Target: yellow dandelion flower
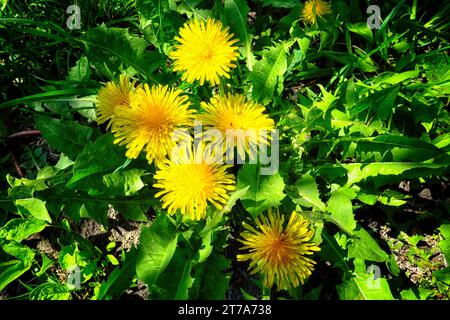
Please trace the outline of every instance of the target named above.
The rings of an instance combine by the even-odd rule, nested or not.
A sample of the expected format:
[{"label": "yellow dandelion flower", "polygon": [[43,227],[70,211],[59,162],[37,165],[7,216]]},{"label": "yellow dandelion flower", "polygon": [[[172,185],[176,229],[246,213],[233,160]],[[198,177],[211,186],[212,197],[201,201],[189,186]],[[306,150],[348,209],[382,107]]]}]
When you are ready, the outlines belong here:
[{"label": "yellow dandelion flower", "polygon": [[151,88],[146,84],[139,95],[135,95],[131,101],[130,108],[126,109],[121,108],[116,110],[112,127],[112,131],[116,138],[115,143],[122,145],[126,145],[127,150],[126,156],[130,158],[137,158],[140,152],[145,149],[147,159],[149,163],[156,162],[161,162],[171,151],[174,146],[181,140],[190,138],[187,128],[192,125],[194,115],[192,110],[187,109],[189,106],[188,97],[182,94],[180,90],[171,89],[167,86],[158,85]]},{"label": "yellow dandelion flower", "polygon": [[330,5],[325,1],[321,0],[308,0],[304,5],[302,13],[302,17],[305,22],[311,24],[316,24],[317,22],[317,17],[321,17],[332,12]]},{"label": "yellow dandelion flower", "polygon": [[223,29],[222,23],[210,18],[206,22],[195,20],[195,19],[185,23],[179,30],[179,35],[174,39],[180,43],[175,46],[175,50],[168,55],[174,60],[174,71],[179,71],[183,72],[182,79],[192,83],[199,79],[201,86],[206,80],[214,85],[219,83],[219,78],[223,76],[229,78],[229,71],[236,66],[233,62],[238,58],[238,47],[233,45],[238,41],[230,38],[234,35],[228,32],[229,28]]},{"label": "yellow dandelion flower", "polygon": [[[223,134],[218,140],[214,141],[215,144],[225,146],[225,148],[233,148],[236,144],[238,154],[242,160],[245,158],[245,151],[249,154],[251,159],[255,156],[257,147],[260,146],[265,146],[269,144],[270,136],[270,132],[274,127],[274,121],[265,113],[265,109],[262,105],[246,99],[242,94],[229,94],[225,96],[212,97],[209,103],[202,102],[202,106],[206,112],[197,117],[201,124],[207,128],[212,128],[217,129]],[[208,132],[203,136],[208,137]],[[226,143],[224,144],[224,138]]]},{"label": "yellow dandelion flower", "polygon": [[182,215],[186,215],[193,220],[199,220],[206,217],[206,210],[208,202],[214,205],[216,208],[221,209],[229,197],[228,192],[235,189],[234,180],[234,176],[225,171],[231,166],[218,164],[215,160],[216,156],[201,144],[196,147],[191,149],[191,145],[184,149],[180,148],[175,148],[171,160],[167,160],[160,164],[154,178],[157,182],[152,186],[163,190],[154,195],[161,198],[163,204],[163,208],[168,210],[169,214],[173,214],[179,209]]},{"label": "yellow dandelion flower", "polygon": [[267,217],[260,215],[257,221],[258,231],[250,226],[244,226],[247,230],[242,233],[240,241],[245,245],[240,250],[248,250],[248,253],[237,255],[238,261],[243,261],[250,260],[250,264],[249,268],[252,269],[252,273],[261,273],[264,287],[271,288],[276,282],[278,290],[292,288],[304,283],[304,280],[313,272],[315,261],[305,256],[308,256],[321,249],[311,241],[314,232],[310,230],[308,221],[293,211],[287,224],[284,228],[284,217],[278,213],[274,214],[270,209]]},{"label": "yellow dandelion flower", "polygon": [[131,81],[128,77],[124,75],[120,75],[118,83],[111,81],[107,83],[104,87],[100,89],[97,98],[96,103],[97,123],[102,124],[109,121],[107,128],[109,128],[111,124],[110,120],[114,117],[114,113],[116,109],[122,107],[126,108],[129,107],[132,97],[135,93],[137,91],[141,90],[141,87],[135,88],[135,81]]}]

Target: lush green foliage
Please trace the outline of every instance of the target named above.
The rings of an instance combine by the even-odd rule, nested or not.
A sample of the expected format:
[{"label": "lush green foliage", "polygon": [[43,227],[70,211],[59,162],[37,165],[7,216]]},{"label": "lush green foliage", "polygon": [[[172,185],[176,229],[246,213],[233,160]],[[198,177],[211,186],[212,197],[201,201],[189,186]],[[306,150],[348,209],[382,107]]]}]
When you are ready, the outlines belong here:
[{"label": "lush green foliage", "polygon": [[[404,1],[383,2],[381,28],[370,30],[366,23],[368,1],[331,0],[333,13],[313,27],[300,20],[303,1],[185,0],[121,0],[112,5],[107,1],[80,1],[82,29],[67,30],[65,9],[72,3],[30,0],[4,2],[0,23],[0,298],[37,299],[114,299],[148,290],[148,299],[290,298],[295,299],[449,299],[450,223],[449,211],[450,117],[449,5]],[[228,25],[239,41],[241,59],[224,86],[230,91],[242,93],[265,105],[280,132],[280,169],[273,176],[259,176],[259,165],[247,164],[233,167],[238,187],[223,210],[209,209],[206,221],[188,222],[164,212],[153,188],[154,165],[149,166],[144,156],[132,161],[125,157],[125,149],[114,144],[114,136],[95,124],[95,96],[101,84],[126,74],[144,83],[176,85],[184,90],[197,109],[201,101],[206,101],[219,89],[181,82],[179,74],[172,72],[169,57],[178,29],[189,17],[198,19],[215,18]],[[246,264],[235,261],[240,244],[236,240],[244,225],[273,206],[288,214],[295,209],[312,222],[321,250],[314,258],[318,263],[314,272],[304,285],[284,293],[263,288],[257,276],[248,274]],[[81,275],[80,287],[67,279],[77,266]]]}]

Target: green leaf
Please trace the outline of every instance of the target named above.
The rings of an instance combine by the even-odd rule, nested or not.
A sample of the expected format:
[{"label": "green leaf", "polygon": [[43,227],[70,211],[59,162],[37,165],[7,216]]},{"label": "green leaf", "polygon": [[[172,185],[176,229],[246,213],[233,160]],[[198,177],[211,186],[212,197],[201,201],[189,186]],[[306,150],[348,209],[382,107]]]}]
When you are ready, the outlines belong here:
[{"label": "green leaf", "polygon": [[115,266],[119,265],[119,262],[115,256],[111,254],[107,254],[106,256],[106,260],[110,263]]},{"label": "green leaf", "polygon": [[[116,175],[112,174],[115,170],[123,164],[126,159],[124,153],[123,149],[114,144],[114,136],[109,133],[102,136],[92,143],[87,144],[74,163],[73,170],[74,174],[66,185],[70,189],[75,189],[87,191],[91,195],[111,194],[104,182],[104,176],[111,173],[110,177],[105,179],[110,186],[114,185],[113,190],[121,189],[121,192],[130,192],[125,185],[123,189],[117,185],[118,181],[118,177],[122,173]],[[134,186],[127,186],[131,191],[137,187],[135,178],[131,178],[131,182]],[[126,178],[124,177],[121,179],[125,182]]]},{"label": "green leaf", "polygon": [[35,102],[48,101],[52,101],[56,100],[60,98],[70,97],[74,95],[90,95],[94,94],[99,90],[91,88],[77,88],[75,89],[53,90],[48,92],[44,92],[23,97],[7,101],[0,104],[0,109],[7,108],[25,103],[31,104],[31,103]]},{"label": "green leaf", "polygon": [[341,299],[344,300],[394,300],[388,283],[386,279],[382,277],[374,278],[380,275],[377,275],[367,272],[363,260],[357,260],[355,263],[355,271],[352,276],[341,284],[337,286],[337,290]]},{"label": "green leaf", "polygon": [[107,281],[102,284],[98,293],[95,298],[98,300],[101,300],[107,298],[118,298],[125,290],[129,288],[136,273],[136,266],[137,250],[133,248],[125,254],[125,259],[120,267],[116,267],[109,276]]},{"label": "green leaf", "polygon": [[283,179],[278,172],[272,175],[263,176],[259,174],[260,166],[252,164],[244,164],[238,173],[237,182],[237,190],[241,190],[248,187],[248,191],[241,198],[244,208],[255,218],[262,212],[272,207],[277,207],[285,196],[283,192],[284,188],[284,183]]},{"label": "green leaf", "polygon": [[[212,15],[211,10],[205,9],[199,9],[195,8],[191,5],[187,5],[189,4],[185,3],[189,1],[184,1],[184,3],[183,3],[177,7],[176,11],[181,14],[186,14],[189,19],[195,18],[199,20],[202,20],[207,21],[210,17],[211,19]],[[203,0],[198,0],[201,1]]]},{"label": "green leaf", "polygon": [[321,235],[323,242],[321,245],[321,251],[318,253],[322,260],[332,262],[333,267],[337,268],[345,272],[349,272],[350,270],[346,257],[347,257],[347,251],[345,250],[348,242],[348,238],[346,234],[340,231],[333,236],[329,235],[325,228],[323,229]]},{"label": "green leaf", "polygon": [[75,198],[72,191],[64,189],[65,190],[59,190],[48,196],[52,198],[52,205],[59,207],[63,206],[65,214],[78,222],[82,217],[95,219],[98,222],[107,227],[108,219],[107,213],[109,205],[111,205],[128,219],[138,221],[147,221],[145,213],[150,208],[160,203],[149,190],[143,190],[138,195],[130,197],[120,197],[122,196],[108,197],[90,196],[82,192],[78,192]]},{"label": "green leaf", "polygon": [[358,192],[357,199],[362,202],[369,205],[374,205],[377,201],[378,199],[376,195],[366,193],[362,192]]},{"label": "green leaf", "polygon": [[262,59],[256,62],[253,70],[249,74],[249,78],[253,85],[252,91],[252,95],[255,100],[262,102],[265,104],[269,103],[275,93],[280,94],[283,89],[283,84],[284,78],[283,76],[287,69],[287,57],[286,55],[288,48],[286,44],[282,43],[277,46],[269,48],[269,50],[265,50],[262,55]]},{"label": "green leaf", "polygon": [[175,225],[172,222],[165,214],[160,214],[149,228],[143,227],[141,234],[139,248],[136,265],[136,270],[138,278],[150,286],[155,283],[158,278],[165,269],[171,260],[176,248],[178,236]]},{"label": "green leaf", "polygon": [[257,300],[259,299],[245,291],[244,289],[240,288],[240,291],[245,301],[246,300],[253,301]]},{"label": "green leaf", "polygon": [[[358,47],[354,46],[355,51],[359,57],[359,58],[355,66],[355,67],[359,68],[362,72],[366,72],[369,73],[377,71],[379,67],[376,63],[370,56],[370,55],[365,52]],[[353,58],[353,55],[349,57]]]},{"label": "green leaf", "polygon": [[444,224],[439,227],[439,230],[445,239],[439,242],[439,246],[441,250],[444,255],[447,262],[450,262],[450,224]]},{"label": "green leaf", "polygon": [[29,300],[71,300],[71,294],[65,286],[59,283],[45,283],[40,285],[34,289],[30,293]]},{"label": "green leaf", "polygon": [[136,8],[142,15],[148,19],[151,19],[159,8],[160,7],[162,13],[166,12],[172,9],[171,6],[172,0],[136,0]]},{"label": "green leaf", "polygon": [[[62,101],[65,99],[56,99],[52,101],[46,101],[46,102],[42,104],[47,109],[51,111],[52,113],[60,115],[62,119],[71,119],[72,117],[69,106],[68,105],[66,101]],[[40,106],[39,111],[41,107],[43,111],[44,109]],[[36,105],[42,105],[38,103],[39,104]]]},{"label": "green leaf", "polygon": [[390,273],[395,276],[399,276],[399,275],[401,271],[396,260],[396,256],[392,253],[389,256],[388,261],[387,259],[386,264]]},{"label": "green leaf", "polygon": [[406,162],[378,162],[376,163],[371,163],[367,164],[363,163],[355,163],[342,165],[343,168],[347,170],[347,174],[348,178],[346,186],[350,186],[370,178],[379,184],[385,181],[382,179],[375,180],[374,178],[381,176],[389,176],[389,182],[405,180],[403,179],[407,178],[426,176],[433,174],[433,172],[440,172],[444,169],[445,165],[437,163]]},{"label": "green leaf", "polygon": [[348,247],[348,257],[361,259],[378,262],[383,262],[388,261],[389,257],[387,253],[381,249],[375,239],[365,230],[361,227],[358,227],[355,232],[351,243]]},{"label": "green leaf", "polygon": [[443,282],[447,284],[450,283],[450,267],[447,267],[442,269],[434,271],[433,274],[433,275],[436,279],[437,280]]},{"label": "green leaf", "polygon": [[95,109],[94,104],[96,97],[96,95],[90,95],[92,96],[81,97],[79,98],[67,99],[68,104],[81,115],[86,118],[95,122],[97,118]]},{"label": "green leaf", "polygon": [[444,237],[446,239],[450,239],[450,224],[446,224],[442,225],[438,228],[441,233]]},{"label": "green leaf", "polygon": [[346,147],[349,148],[351,144],[353,144],[354,152],[350,152],[346,153],[346,157],[350,157],[355,154],[359,155],[358,160],[367,161],[365,157],[377,153],[379,154],[378,161],[382,158],[387,158],[386,154],[389,153],[389,158],[396,162],[419,162],[434,158],[446,152],[440,149],[434,145],[420,139],[390,134],[384,134],[373,138],[351,139],[344,138],[342,142],[349,145]]},{"label": "green leaf", "polygon": [[111,173],[103,176],[103,181],[108,189],[108,194],[129,196],[134,194],[144,187],[144,183],[142,182],[141,177],[144,173],[144,170],[136,169],[130,169]]},{"label": "green leaf", "polygon": [[38,277],[40,277],[53,265],[53,261],[44,254],[41,253],[41,256],[42,260],[40,269],[36,272],[35,271],[35,275]]},{"label": "green leaf", "polygon": [[89,199],[87,198],[79,201],[73,200],[69,200],[67,204],[71,209],[75,211],[74,219],[77,219],[78,217],[85,218],[90,218],[101,224],[106,227],[108,224],[108,216],[107,218],[108,210],[108,205],[109,201],[105,200],[99,201],[95,199]]},{"label": "green leaf", "polygon": [[368,109],[370,110],[373,109],[377,112],[381,119],[386,120],[391,113],[392,113],[392,109],[396,106],[395,101],[400,89],[399,85],[395,86],[391,86],[387,88],[377,91],[362,99],[355,103],[350,110],[350,114],[352,118],[356,117],[359,114]]},{"label": "green leaf", "polygon": [[27,238],[32,235],[40,232],[46,228],[47,224],[44,220],[31,217],[26,219],[21,218],[9,220],[0,230],[0,238],[8,240],[14,240],[19,242]]},{"label": "green leaf", "polygon": [[76,122],[56,119],[45,116],[36,116],[35,118],[36,124],[42,135],[52,147],[68,156],[72,159],[76,158],[93,136],[94,131],[92,128],[81,125]]},{"label": "green leaf", "polygon": [[305,174],[297,181],[295,185],[299,194],[302,197],[296,201],[299,204],[306,207],[313,208],[320,211],[325,211],[326,206],[325,205],[320,198],[319,193],[316,182],[312,176],[308,174]]},{"label": "green leaf", "polygon": [[192,266],[191,251],[185,247],[178,247],[175,252],[172,259],[168,265],[166,270],[161,274],[155,284],[149,287],[149,295],[150,299],[179,300],[187,300],[189,297],[189,291],[194,282],[194,278],[191,277]]},{"label": "green leaf", "polygon": [[369,41],[371,42],[373,38],[372,30],[369,28],[366,22],[360,22],[358,23],[352,24],[348,23],[347,26],[348,30],[357,34],[363,37]]},{"label": "green leaf", "polygon": [[198,299],[203,300],[223,300],[226,298],[225,295],[229,287],[229,284],[231,277],[230,273],[225,272],[230,267],[231,263],[230,260],[226,259],[223,255],[216,252],[214,252],[208,259],[204,264],[204,269],[200,277],[195,280],[200,281],[199,290],[199,294]]},{"label": "green leaf", "polygon": [[4,290],[6,286],[18,278],[27,271],[31,268],[31,263],[20,261],[14,260],[7,264],[12,264],[6,268],[3,268],[1,263],[0,266],[0,293]]},{"label": "green leaf", "polygon": [[413,70],[399,73],[397,72],[385,72],[377,76],[373,79],[373,85],[377,87],[381,85],[394,85],[405,82],[406,80],[410,80],[415,78],[420,74],[420,70],[418,68],[417,70]]},{"label": "green leaf", "polygon": [[419,300],[419,295],[415,293],[413,288],[409,288],[411,289],[403,290],[400,292],[401,298],[401,300]]},{"label": "green leaf", "polygon": [[386,189],[383,193],[383,194],[379,196],[379,200],[381,204],[392,206],[400,206],[406,203],[407,203],[407,199],[411,198],[411,196],[398,192],[394,190]]},{"label": "green leaf", "polygon": [[300,1],[294,0],[263,0],[263,6],[270,6],[268,5],[278,8],[295,8],[300,6],[301,5]]},{"label": "green leaf", "polygon": [[133,221],[139,221],[144,222],[149,220],[145,214],[149,207],[156,204],[156,200],[152,202],[150,198],[149,200],[143,203],[135,203],[131,202],[127,203],[116,203],[112,206],[127,219]]},{"label": "green leaf", "polygon": [[126,70],[130,73],[134,73],[138,72],[150,80],[152,80],[152,72],[160,65],[161,59],[160,54],[154,51],[147,50],[149,44],[145,39],[130,35],[128,29],[116,28],[109,28],[104,25],[98,27],[89,29],[85,34],[83,39],[87,47],[87,55],[89,59],[101,72],[107,76],[116,76]]},{"label": "green leaf", "polygon": [[205,262],[210,256],[212,252],[213,248],[212,240],[215,235],[214,236],[214,231],[220,228],[218,225],[217,227],[213,229],[208,232],[200,232],[199,234],[201,238],[201,245],[197,252],[199,254],[196,254],[193,260],[195,264]]},{"label": "green leaf", "polygon": [[87,251],[79,249],[78,243],[73,243],[73,244],[62,247],[58,257],[58,261],[61,268],[67,271],[71,270],[76,267],[80,267],[79,268],[88,266],[90,262],[90,255]]},{"label": "green leaf", "polygon": [[28,247],[21,244],[15,241],[8,241],[10,242],[2,243],[1,245],[2,249],[8,254],[20,260],[26,264],[30,264],[34,261],[34,257],[35,255],[33,250]]},{"label": "green leaf", "polygon": [[88,59],[86,56],[82,56],[76,63],[76,65],[70,69],[66,78],[67,80],[74,81],[83,81],[88,80],[90,71],[90,67]]},{"label": "green leaf", "polygon": [[231,29],[239,38],[244,47],[244,56],[247,60],[247,66],[250,71],[253,71],[254,57],[252,51],[252,34],[249,32],[247,24],[247,16],[249,12],[249,8],[245,0],[224,0],[224,14]]},{"label": "green leaf", "polygon": [[247,193],[250,187],[250,185],[242,189],[237,190],[231,194],[227,201],[227,202],[223,209],[223,212],[230,212],[238,200],[242,199]]},{"label": "green leaf", "polygon": [[46,208],[45,203],[45,202],[39,199],[33,198],[29,198],[27,199],[20,199],[15,201],[15,204],[17,208],[21,214],[30,215],[31,215],[36,218],[42,220],[44,220],[50,223],[52,222],[52,220]]},{"label": "green leaf", "polygon": [[63,154],[61,154],[59,159],[56,165],[55,164],[55,168],[59,170],[63,170],[73,165],[74,161],[73,162],[70,158]]},{"label": "green leaf", "polygon": [[328,210],[331,214],[330,219],[345,232],[352,234],[354,229],[356,228],[356,223],[353,212],[353,208],[351,200],[343,191],[337,190],[331,194],[331,196],[327,203]]},{"label": "green leaf", "polygon": [[[59,253],[58,260],[60,267],[61,268],[66,271],[71,272],[79,267],[81,279],[81,283],[85,283],[89,281],[94,275],[98,269],[98,267],[92,251],[90,251],[85,248],[79,246],[78,241],[70,245],[64,246]],[[75,288],[73,284],[67,283],[67,284],[71,290]],[[87,241],[88,245],[91,244]]]}]

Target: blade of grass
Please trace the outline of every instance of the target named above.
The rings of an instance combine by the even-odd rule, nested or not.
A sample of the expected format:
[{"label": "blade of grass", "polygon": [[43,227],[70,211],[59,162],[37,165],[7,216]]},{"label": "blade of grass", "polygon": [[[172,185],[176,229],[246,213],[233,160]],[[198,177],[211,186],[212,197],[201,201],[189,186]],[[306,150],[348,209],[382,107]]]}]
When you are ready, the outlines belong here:
[{"label": "blade of grass", "polygon": [[68,97],[76,95],[92,95],[97,93],[97,89],[85,88],[75,89],[57,90],[49,92],[40,93],[8,101],[0,104],[0,109],[8,108],[24,103],[28,103],[38,101],[47,101],[57,99],[57,98]]}]

